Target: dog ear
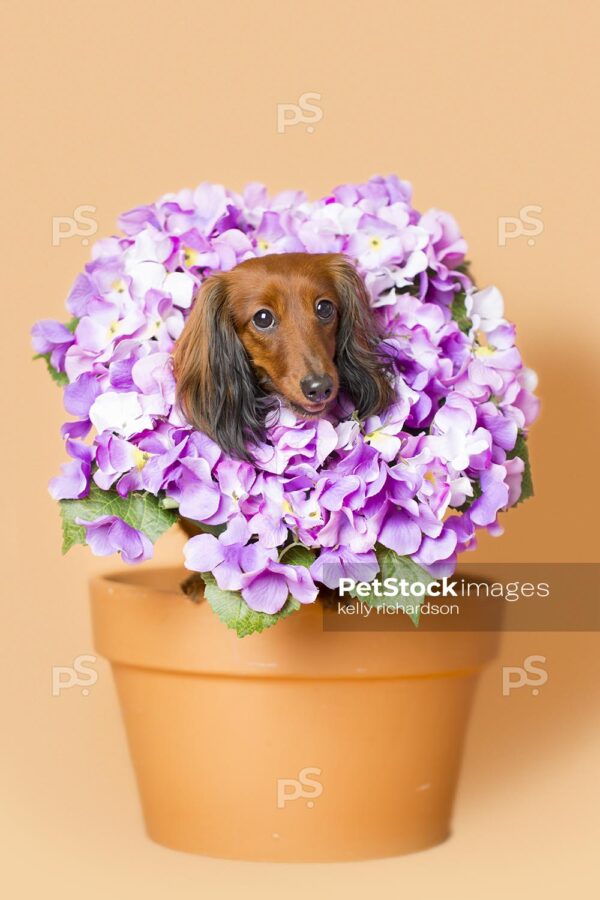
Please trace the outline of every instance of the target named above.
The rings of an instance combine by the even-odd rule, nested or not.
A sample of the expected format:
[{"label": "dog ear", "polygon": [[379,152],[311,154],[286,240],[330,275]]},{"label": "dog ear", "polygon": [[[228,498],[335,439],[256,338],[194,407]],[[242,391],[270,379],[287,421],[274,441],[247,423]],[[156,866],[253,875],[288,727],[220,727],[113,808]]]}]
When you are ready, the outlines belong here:
[{"label": "dog ear", "polygon": [[354,402],[358,415],[362,418],[380,413],[393,402],[394,396],[390,373],[391,369],[382,346],[382,339],[377,329],[371,308],[368,291],[362,279],[352,264],[345,256],[335,254],[330,260],[329,268],[341,305],[337,338],[336,361],[341,386]]},{"label": "dog ear", "polygon": [[217,442],[226,453],[241,459],[251,460],[246,443],[258,443],[264,436],[265,409],[261,391],[247,354],[235,331],[229,307],[226,278],[222,275],[214,275],[205,281],[196,299],[195,304],[174,350],[174,367],[178,405],[192,427],[205,432]]}]

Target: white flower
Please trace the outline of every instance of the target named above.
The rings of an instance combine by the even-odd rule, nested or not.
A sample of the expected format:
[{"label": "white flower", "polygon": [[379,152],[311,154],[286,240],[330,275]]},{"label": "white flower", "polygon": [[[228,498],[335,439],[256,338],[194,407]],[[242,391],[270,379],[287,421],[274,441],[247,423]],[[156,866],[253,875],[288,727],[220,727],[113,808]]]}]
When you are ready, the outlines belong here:
[{"label": "white flower", "polygon": [[125,271],[132,279],[131,295],[138,300],[143,300],[148,290],[153,289],[160,290],[170,295],[175,306],[186,308],[191,307],[195,283],[191,275],[184,272],[176,272],[168,273],[164,264],[172,251],[172,244],[170,238],[161,236],[158,231],[141,231],[136,237],[135,242],[125,253]]},{"label": "white flower", "polygon": [[174,305],[186,309],[190,307],[192,303],[195,281],[188,273],[182,272],[168,273],[161,288],[172,297]]},{"label": "white flower", "polygon": [[485,333],[489,333],[501,325],[505,324],[504,313],[504,302],[501,292],[492,285],[467,295],[465,302],[465,308],[473,323],[475,330],[480,330]]},{"label": "white flower", "polygon": [[180,308],[189,308],[192,303],[195,284],[193,277],[186,272],[178,272],[168,273],[161,262],[148,260],[126,265],[127,274],[131,276],[132,282],[132,294],[139,301],[145,298],[147,291],[154,289],[159,290],[171,296],[174,305]]},{"label": "white flower", "polygon": [[523,388],[531,392],[535,391],[538,385],[538,377],[536,372],[530,368],[524,367],[518,375],[518,381]]},{"label": "white flower", "polygon": [[90,409],[89,416],[91,421],[98,433],[105,431],[112,432],[126,438],[152,427],[152,418],[142,410],[139,395],[135,392],[113,392],[109,391],[97,397]]},{"label": "white flower", "polygon": [[131,266],[141,262],[153,262],[164,263],[172,251],[172,242],[168,235],[165,235],[152,228],[148,228],[148,230],[141,231],[136,235],[134,243],[126,251],[126,261]]},{"label": "white flower", "polygon": [[336,234],[344,234],[348,235],[354,233],[362,214],[361,210],[355,207],[349,207],[345,206],[340,203],[335,202],[330,204],[325,205],[313,210],[311,214],[311,226],[315,228],[320,232],[330,232]]}]

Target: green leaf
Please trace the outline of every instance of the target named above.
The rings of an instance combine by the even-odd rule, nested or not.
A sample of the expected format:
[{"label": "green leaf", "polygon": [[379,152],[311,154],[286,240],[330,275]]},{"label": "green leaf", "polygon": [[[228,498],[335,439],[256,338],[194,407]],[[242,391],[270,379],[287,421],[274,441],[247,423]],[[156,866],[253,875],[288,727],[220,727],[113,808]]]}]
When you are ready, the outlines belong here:
[{"label": "green leaf", "polygon": [[378,545],[376,549],[376,554],[380,567],[378,579],[380,583],[391,577],[399,584],[404,579],[408,585],[418,582],[425,585],[425,591],[423,596],[404,596],[390,597],[376,596],[373,584],[371,592],[368,596],[352,595],[374,607],[392,606],[405,610],[415,625],[419,623],[420,607],[426,596],[426,589],[437,580],[409,557],[399,555],[391,549]]},{"label": "green leaf", "polygon": [[523,460],[524,464],[521,487],[521,492],[518,500],[512,505],[516,505],[533,496],[534,494],[532,475],[527,442],[526,437],[523,432],[519,432],[515,446],[512,450],[507,453],[507,459],[518,457]]},{"label": "green leaf", "polygon": [[[217,537],[226,530],[226,524],[212,525],[208,524],[186,517],[179,517],[184,521],[189,523],[201,532],[210,534]],[[162,508],[171,508],[168,506],[162,506]]]},{"label": "green leaf", "polygon": [[471,268],[471,261],[466,260],[458,266],[457,265],[455,270],[465,275],[474,283],[474,279],[471,273],[470,266]]},{"label": "green leaf", "polygon": [[59,502],[60,513],[62,522],[63,541],[62,546],[62,555],[66,554],[70,548],[76,544],[86,545],[86,532],[84,526],[78,524],[73,520],[81,514],[73,512],[72,508],[66,505],[77,502],[79,503],[84,501],[70,501],[64,500]]},{"label": "green leaf", "polygon": [[155,495],[145,492],[135,492],[125,497],[121,497],[114,491],[104,491],[92,482],[87,498],[76,500],[63,500],[59,502],[63,529],[63,555],[75,544],[86,544],[85,528],[75,522],[78,517],[92,522],[103,516],[117,516],[129,525],[143,532],[153,542],[177,520],[177,515],[171,511],[161,508],[159,499]]},{"label": "green leaf", "polygon": [[46,363],[48,371],[55,383],[60,386],[64,386],[70,382],[66,373],[58,371],[51,363],[51,353],[49,352],[44,354],[36,354],[33,358],[34,360],[39,359],[44,359]]},{"label": "green leaf", "polygon": [[303,566],[309,568],[315,560],[315,554],[309,548],[298,542],[289,545],[283,549],[278,560],[287,565]]},{"label": "green leaf", "polygon": [[269,614],[252,610],[245,601],[239,591],[226,591],[219,588],[212,574],[203,573],[202,576],[205,582],[205,589],[204,593],[213,610],[228,627],[236,631],[238,637],[242,638],[256,632],[261,632],[299,609],[300,603],[290,595],[282,608],[277,614]]},{"label": "green leaf", "polygon": [[466,310],[466,295],[464,292],[460,292],[455,295],[452,301],[450,309],[453,320],[455,321],[462,332],[468,334],[472,327],[472,321],[468,316]]}]

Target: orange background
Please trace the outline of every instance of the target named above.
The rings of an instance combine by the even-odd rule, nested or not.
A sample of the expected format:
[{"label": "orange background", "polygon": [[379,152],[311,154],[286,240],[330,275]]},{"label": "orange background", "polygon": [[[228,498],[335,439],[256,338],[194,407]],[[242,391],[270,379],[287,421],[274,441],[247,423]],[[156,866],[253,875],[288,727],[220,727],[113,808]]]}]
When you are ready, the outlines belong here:
[{"label": "orange background", "polygon": [[[504,538],[482,539],[478,559],[489,561],[581,561],[597,559],[597,488],[598,304],[596,299],[598,127],[597,10],[592,2],[383,2],[164,2],[26,2],[2,8],[3,122],[8,146],[3,172],[4,285],[3,546],[5,581],[1,646],[4,728],[2,873],[14,897],[178,896],[259,897],[329,895],[426,898],[593,895],[591,875],[599,834],[597,780],[599,733],[592,714],[599,684],[597,635],[507,635],[501,657],[484,675],[470,735],[452,840],[435,850],[406,859],[320,868],[235,864],[184,856],[155,846],[145,839],[109,669],[98,659],[98,680],[85,697],[78,687],[52,697],[50,670],[92,650],[85,588],[90,573],[115,566],[78,547],[61,559],[58,511],[45,486],[65,458],[58,428],[63,420],[60,392],[48,379],[42,363],[31,363],[28,329],[35,318],[64,317],[64,297],[90,252],[78,235],[52,245],[52,219],[85,204],[96,207],[97,237],[112,234],[118,213],[169,191],[210,179],[238,189],[248,180],[263,180],[272,190],[301,186],[314,198],[338,183],[394,171],[413,182],[417,207],[437,206],[454,212],[468,241],[477,281],[501,287],[527,363],[540,374],[543,413],[530,438],[537,497],[509,515]],[[546,655],[549,679],[537,697],[526,689],[502,697],[501,664],[518,665],[530,654]],[[277,132],[277,104],[295,102],[305,92],[318,92],[323,115],[311,134],[302,124]],[[515,216],[527,205],[540,206],[543,229],[531,246],[524,235],[499,245],[499,216]],[[182,539],[173,531],[157,548],[157,563],[178,561]]]}]

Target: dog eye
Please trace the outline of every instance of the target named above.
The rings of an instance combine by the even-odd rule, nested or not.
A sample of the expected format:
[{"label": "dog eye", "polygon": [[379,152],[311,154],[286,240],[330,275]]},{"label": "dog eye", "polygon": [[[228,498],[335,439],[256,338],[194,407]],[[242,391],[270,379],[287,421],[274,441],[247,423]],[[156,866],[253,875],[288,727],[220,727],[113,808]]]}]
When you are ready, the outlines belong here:
[{"label": "dog eye", "polygon": [[252,320],[256,328],[263,331],[271,328],[275,323],[275,317],[268,309],[262,309],[255,313]]},{"label": "dog eye", "polygon": [[323,299],[316,302],[316,311],[317,315],[321,320],[325,321],[329,320],[333,317],[335,310],[334,304],[330,301],[326,299]]}]

